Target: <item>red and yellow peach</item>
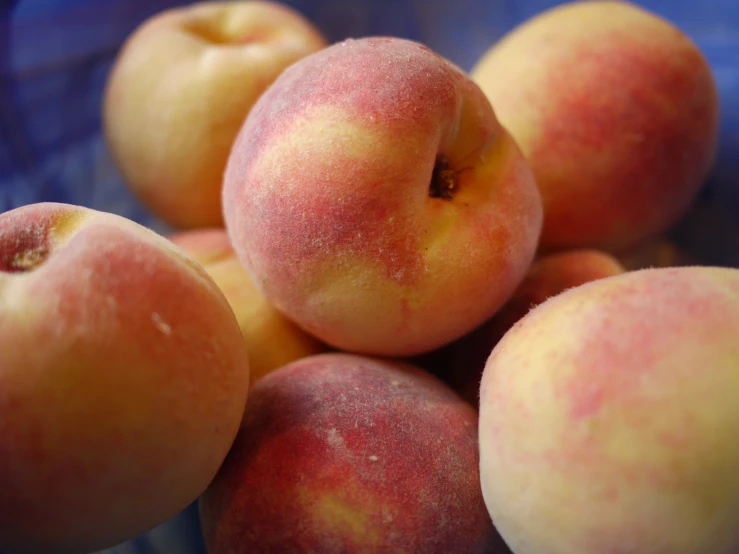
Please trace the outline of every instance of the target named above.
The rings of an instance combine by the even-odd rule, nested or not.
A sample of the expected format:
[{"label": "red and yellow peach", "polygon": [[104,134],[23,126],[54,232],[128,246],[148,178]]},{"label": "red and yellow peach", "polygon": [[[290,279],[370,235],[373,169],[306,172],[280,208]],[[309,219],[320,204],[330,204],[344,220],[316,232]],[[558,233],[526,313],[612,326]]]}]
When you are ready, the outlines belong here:
[{"label": "red and yellow peach", "polygon": [[530,170],[515,142],[498,121],[485,95],[460,69],[422,45],[400,38],[372,37],[338,43],[293,64],[275,82],[254,107],[233,147],[224,179],[225,223],[238,256],[269,301],[309,332],[337,349],[384,356],[412,355],[431,350],[464,335],[493,314],[511,294],[528,269],[536,249],[542,218],[541,201]]},{"label": "red and yellow peach", "polygon": [[497,538],[482,499],[479,481],[476,412],[436,378],[410,365],[343,353],[327,353],[298,360],[265,376],[251,389],[243,426],[221,471],[200,500],[202,526],[209,554],[252,552],[369,552],[480,553]]},{"label": "red and yellow peach", "polygon": [[485,53],[470,73],[488,96],[500,120],[517,140],[532,167],[544,203],[544,221],[540,247],[542,252],[587,247],[598,248],[617,253],[664,232],[687,211],[707,177],[716,155],[719,116],[717,89],[710,66],[694,42],[667,20],[630,2],[609,0],[568,2],[541,13],[511,31]]},{"label": "red and yellow peach", "polygon": [[0,215],[0,534],[0,550],[15,552],[85,552],[110,546],[133,537],[165,521],[196,500],[215,475],[234,440],[244,412],[249,378],[247,355],[239,327],[225,297],[203,269],[163,237],[123,217],[68,205],[43,203],[18,208]]},{"label": "red and yellow peach", "polygon": [[482,379],[479,416],[481,483],[485,501],[496,527],[516,554],[656,554],[734,554],[739,548],[739,442],[736,435],[739,428],[739,340],[739,270],[713,267],[682,267],[639,270],[591,282],[549,299],[528,313],[497,345],[487,363]]}]

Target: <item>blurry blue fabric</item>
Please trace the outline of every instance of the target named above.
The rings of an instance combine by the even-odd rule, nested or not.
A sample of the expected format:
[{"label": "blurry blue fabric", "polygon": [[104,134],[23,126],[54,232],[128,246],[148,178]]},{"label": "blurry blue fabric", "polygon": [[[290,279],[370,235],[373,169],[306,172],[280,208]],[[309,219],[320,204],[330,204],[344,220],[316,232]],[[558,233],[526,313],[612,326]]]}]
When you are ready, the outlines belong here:
[{"label": "blurry blue fabric", "polygon": [[[66,202],[117,213],[161,231],[166,228],[137,204],[124,185],[107,152],[100,131],[100,115],[103,86],[119,46],[134,28],[153,14],[166,8],[191,3],[168,0],[0,0],[0,212],[33,202],[48,201]],[[518,23],[561,2],[541,0],[285,0],[313,21],[331,41],[376,34],[400,36],[422,41],[467,71],[491,44]],[[701,198],[716,209],[691,221],[706,230],[703,237],[688,230],[683,238],[719,261],[734,252],[717,239],[736,229],[739,218],[739,0],[639,0],[639,4],[673,21],[694,39],[711,62],[720,91],[722,122],[718,164]],[[198,526],[197,513],[194,505],[171,521],[139,539],[104,552],[111,554],[194,554],[204,552]]]}]

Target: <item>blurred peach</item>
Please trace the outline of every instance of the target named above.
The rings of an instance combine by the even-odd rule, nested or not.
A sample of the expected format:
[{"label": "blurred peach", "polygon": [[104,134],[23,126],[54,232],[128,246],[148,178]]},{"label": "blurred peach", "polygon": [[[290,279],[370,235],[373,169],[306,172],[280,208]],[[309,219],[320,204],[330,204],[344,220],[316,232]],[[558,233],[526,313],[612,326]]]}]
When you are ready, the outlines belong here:
[{"label": "blurred peach", "polygon": [[245,118],[258,98],[286,67],[303,57],[324,47],[326,43],[319,31],[298,12],[280,3],[261,1],[236,1],[232,2],[198,2],[164,11],[145,21],[127,40],[120,51],[108,79],[104,100],[103,117],[104,131],[110,151],[124,178],[137,197],[155,214],[177,229],[222,225],[221,192],[222,178],[230,148]]}]

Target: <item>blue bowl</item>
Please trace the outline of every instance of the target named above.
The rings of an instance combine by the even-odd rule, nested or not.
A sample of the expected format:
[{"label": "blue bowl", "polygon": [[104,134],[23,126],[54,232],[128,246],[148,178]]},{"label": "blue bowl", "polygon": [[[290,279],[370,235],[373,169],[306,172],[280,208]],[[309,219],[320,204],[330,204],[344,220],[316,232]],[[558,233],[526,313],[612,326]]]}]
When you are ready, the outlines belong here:
[{"label": "blue bowl", "polygon": [[[164,9],[190,3],[165,0],[0,0],[0,212],[33,202],[56,201],[82,205],[122,215],[164,233],[167,227],[145,210],[130,194],[112,163],[101,136],[100,114],[103,87],[118,48],[129,34],[147,18]],[[719,87],[722,117],[718,161],[695,207],[672,231],[673,239],[706,264],[739,267],[739,2],[735,0],[642,0],[637,3],[669,19],[690,35],[709,59]],[[393,35],[422,41],[466,70],[502,35],[531,16],[563,2],[545,0],[283,0],[313,21],[331,41],[369,35]],[[204,554],[195,504],[170,521],[143,536],[103,552],[110,554]]]}]

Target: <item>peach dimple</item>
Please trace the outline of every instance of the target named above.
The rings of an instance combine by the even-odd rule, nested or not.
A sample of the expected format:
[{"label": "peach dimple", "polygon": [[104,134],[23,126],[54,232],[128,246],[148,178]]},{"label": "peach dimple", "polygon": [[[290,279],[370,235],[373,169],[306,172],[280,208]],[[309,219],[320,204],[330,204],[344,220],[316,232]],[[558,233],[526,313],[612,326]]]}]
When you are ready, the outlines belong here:
[{"label": "peach dimple", "polygon": [[12,210],[2,215],[4,224],[0,229],[0,272],[11,273],[23,273],[31,271],[42,265],[48,258],[54,249],[58,248],[86,215],[85,210],[50,205],[48,210]]}]

